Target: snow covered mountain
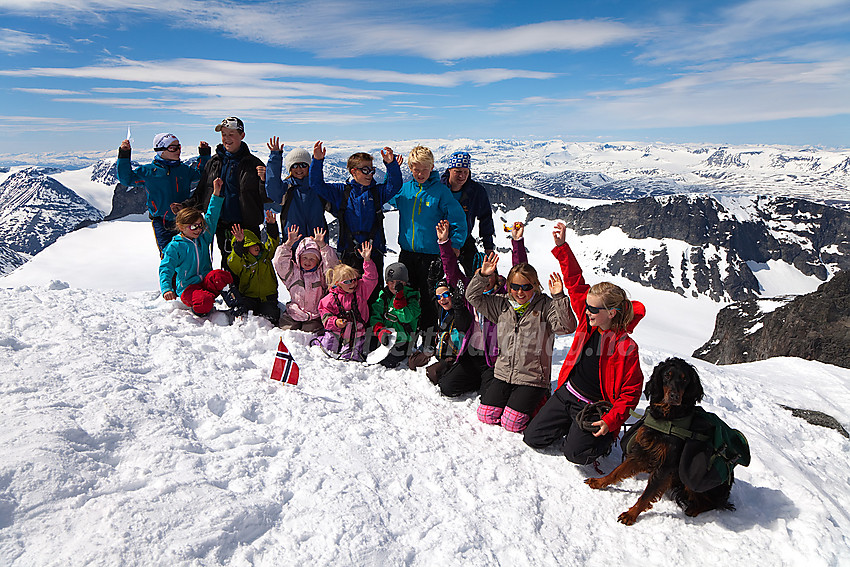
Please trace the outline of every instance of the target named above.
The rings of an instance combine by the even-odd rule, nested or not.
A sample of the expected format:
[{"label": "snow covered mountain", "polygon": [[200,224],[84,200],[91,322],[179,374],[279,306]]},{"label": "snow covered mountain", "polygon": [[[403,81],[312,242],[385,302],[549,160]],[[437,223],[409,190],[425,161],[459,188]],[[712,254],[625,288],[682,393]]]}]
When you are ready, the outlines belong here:
[{"label": "snow covered mountain", "polygon": [[38,168],[26,168],[10,174],[0,185],[0,273],[7,273],[70,231],[98,222],[103,219],[103,214],[74,192]]}]

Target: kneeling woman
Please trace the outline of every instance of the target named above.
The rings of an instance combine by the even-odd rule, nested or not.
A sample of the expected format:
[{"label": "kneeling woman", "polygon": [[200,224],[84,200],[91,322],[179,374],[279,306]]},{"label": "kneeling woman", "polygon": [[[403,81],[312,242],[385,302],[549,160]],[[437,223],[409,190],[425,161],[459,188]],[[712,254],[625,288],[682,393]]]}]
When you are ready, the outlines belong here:
[{"label": "kneeling woman", "polygon": [[[524,442],[534,448],[546,447],[565,437],[562,447],[565,457],[576,464],[589,464],[608,452],[621,427],[628,417],[630,409],[636,407],[642,391],[643,377],[640,367],[637,344],[628,336],[646,312],[642,303],[630,301],[622,288],[606,281],[591,287],[585,283],[581,269],[572,251],[565,241],[565,224],[557,223],[553,232],[556,247],[552,252],[559,260],[574,312],[583,314],[570,349],[559,374],[558,388],[525,430]],[[591,423],[590,431],[583,430],[576,419],[580,411],[589,404],[605,400],[611,406],[598,420]]]},{"label": "kneeling woman", "polygon": [[516,264],[507,275],[507,294],[484,295],[490,276],[495,270],[499,258],[494,252],[485,258],[481,267],[470,282],[466,295],[467,301],[486,318],[497,323],[499,354],[494,366],[493,377],[488,384],[482,384],[478,418],[484,423],[501,425],[510,432],[522,432],[548,392],[551,373],[551,360],[555,334],[568,334],[576,329],[576,320],[570,308],[569,300],[564,293],[560,274],[553,273],[550,277],[549,288],[553,297],[544,295],[535,269],[527,263]]}]

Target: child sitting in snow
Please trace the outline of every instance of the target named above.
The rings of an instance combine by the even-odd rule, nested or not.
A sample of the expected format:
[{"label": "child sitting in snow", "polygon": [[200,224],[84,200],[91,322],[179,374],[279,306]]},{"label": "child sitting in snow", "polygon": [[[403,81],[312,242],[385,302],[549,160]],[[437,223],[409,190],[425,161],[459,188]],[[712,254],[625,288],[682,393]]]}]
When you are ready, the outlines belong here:
[{"label": "child sitting in snow", "polygon": [[387,267],[385,275],[386,286],[382,288],[371,308],[372,315],[369,322],[374,334],[372,348],[376,347],[378,342],[384,343],[391,329],[397,332],[396,341],[391,351],[381,364],[388,368],[395,368],[408,355],[408,351],[416,337],[421,310],[420,293],[408,285],[409,281],[407,269],[402,263],[394,263]]},{"label": "child sitting in snow", "polygon": [[495,272],[498,256],[493,253],[487,255],[481,267],[470,281],[466,296],[470,304],[486,318],[497,323],[499,354],[494,367],[494,377],[482,391],[478,414],[479,421],[489,424],[499,424],[510,432],[523,432],[533,413],[548,394],[551,371],[554,334],[568,334],[576,329],[577,323],[570,306],[569,299],[563,292],[563,283],[560,274],[554,273],[549,278],[549,288],[553,297],[544,296],[535,268],[526,263],[515,265],[507,275],[508,293],[484,295],[489,276]]},{"label": "child sitting in snow", "polygon": [[[290,300],[280,318],[281,329],[291,329],[314,333],[321,331],[323,325],[319,311],[320,300],[328,293],[328,285],[325,275],[325,271],[339,264],[336,253],[326,242],[326,231],[320,228],[314,229],[314,237],[301,238],[299,227],[294,225],[287,230],[287,240],[277,249],[273,261],[274,268],[290,295]],[[292,246],[301,239],[297,247],[293,259]]]},{"label": "child sitting in snow", "polygon": [[369,318],[368,298],[377,285],[378,278],[374,263],[371,259],[372,247],[370,241],[364,241],[359,249],[363,260],[364,273],[361,280],[360,274],[356,269],[345,264],[338,264],[326,272],[326,278],[330,286],[329,293],[319,303],[319,311],[326,332],[320,339],[315,339],[327,353],[336,358],[358,361],[366,360],[363,353],[366,324]]},{"label": "child sitting in snow", "polygon": [[264,245],[260,238],[250,230],[243,230],[238,223],[232,227],[232,249],[227,259],[228,268],[237,277],[237,300],[233,310],[234,316],[240,316],[250,312],[263,317],[277,326],[280,315],[280,309],[278,305],[278,287],[272,263],[272,256],[280,241],[278,225],[273,211],[265,211],[267,239]]},{"label": "child sitting in snow", "polygon": [[465,304],[462,288],[452,288],[444,277],[434,285],[434,294],[438,309],[437,332],[434,354],[437,360],[426,368],[426,374],[431,382],[437,386],[446,372],[456,361],[466,333],[470,328],[472,321],[472,316]]},{"label": "child sitting in snow", "polygon": [[232,274],[225,270],[212,270],[210,249],[223,202],[221,191],[223,184],[221,178],[216,178],[213,184],[213,191],[206,215],[194,208],[186,207],[180,210],[174,221],[179,232],[164,249],[159,271],[161,291],[164,299],[173,300],[179,296],[182,302],[191,308],[196,315],[205,316],[213,309],[215,299],[233,280]]}]

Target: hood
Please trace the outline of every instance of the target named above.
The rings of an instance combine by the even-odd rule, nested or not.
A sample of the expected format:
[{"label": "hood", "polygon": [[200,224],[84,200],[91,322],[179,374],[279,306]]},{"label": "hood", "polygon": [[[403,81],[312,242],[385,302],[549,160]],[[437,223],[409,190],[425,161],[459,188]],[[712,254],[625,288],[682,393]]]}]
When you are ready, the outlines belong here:
[{"label": "hood", "polygon": [[244,236],[243,247],[247,249],[248,248],[254,245],[259,245],[262,247],[261,239],[254,233],[250,230],[244,230]]},{"label": "hood", "polygon": [[300,261],[303,254],[308,252],[315,255],[319,258],[319,267],[321,270],[322,258],[320,248],[313,237],[306,237],[301,240],[296,249],[295,256],[295,260],[298,266],[300,266]]}]

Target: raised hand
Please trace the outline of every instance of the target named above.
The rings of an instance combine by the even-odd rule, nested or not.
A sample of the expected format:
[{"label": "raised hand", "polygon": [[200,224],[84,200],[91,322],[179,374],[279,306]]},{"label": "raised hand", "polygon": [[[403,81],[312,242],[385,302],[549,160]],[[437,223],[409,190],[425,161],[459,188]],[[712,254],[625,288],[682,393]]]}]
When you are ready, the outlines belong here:
[{"label": "raised hand", "polygon": [[384,147],[381,151],[381,155],[383,160],[385,164],[391,163],[395,158],[393,151],[390,147]]},{"label": "raised hand", "polygon": [[321,141],[317,141],[314,145],[313,152],[313,158],[319,160],[324,159],[327,151],[323,146]]},{"label": "raised hand", "polygon": [[554,272],[550,275],[549,284],[549,289],[552,296],[559,294],[563,292],[563,283],[560,273]]},{"label": "raised hand", "polygon": [[266,224],[276,224],[276,216],[274,211],[270,209],[265,211],[265,220]]},{"label": "raised hand", "polygon": [[216,196],[220,196],[223,185],[223,180],[220,178],[216,178],[213,182],[213,194]]},{"label": "raised hand", "polygon": [[120,147],[121,150],[131,150],[131,145],[129,140],[127,139],[126,139],[121,142]]},{"label": "raised hand", "polygon": [[279,137],[275,136],[269,139],[267,146],[270,152],[275,152],[282,151],[282,147],[280,144]]},{"label": "raised hand", "polygon": [[296,243],[300,237],[300,231],[298,225],[291,225],[287,230],[287,239],[285,245],[290,247]]},{"label": "raised hand", "polygon": [[395,157],[396,162],[401,166],[404,164],[404,158],[402,155],[396,154]]},{"label": "raised hand", "polygon": [[499,257],[495,252],[492,252],[486,256],[483,261],[480,269],[480,273],[485,276],[489,276],[495,272],[498,263]]},{"label": "raised hand", "polygon": [[450,236],[450,223],[445,219],[440,220],[436,226],[436,233],[438,242],[444,242],[448,240]]},{"label": "raised hand", "polygon": [[515,222],[512,227],[510,236],[514,240],[519,240],[523,239],[524,235],[524,224],[521,222]]},{"label": "raised hand", "polygon": [[244,242],[244,231],[240,224],[234,224],[231,229],[231,232],[238,242]]},{"label": "raised hand", "polygon": [[326,240],[327,231],[321,228],[314,228],[314,239],[318,245],[320,249],[326,246],[325,238]]},{"label": "raised hand", "polygon": [[199,148],[208,148],[210,147],[207,141],[200,141],[199,144]]},{"label": "raised hand", "polygon": [[361,246],[360,253],[364,260],[364,261],[370,259],[372,251],[372,245],[370,241],[364,241]]},{"label": "raised hand", "polygon": [[565,235],[566,231],[566,227],[564,223],[559,220],[555,225],[553,232],[555,246],[559,246],[565,243],[566,236]]}]

